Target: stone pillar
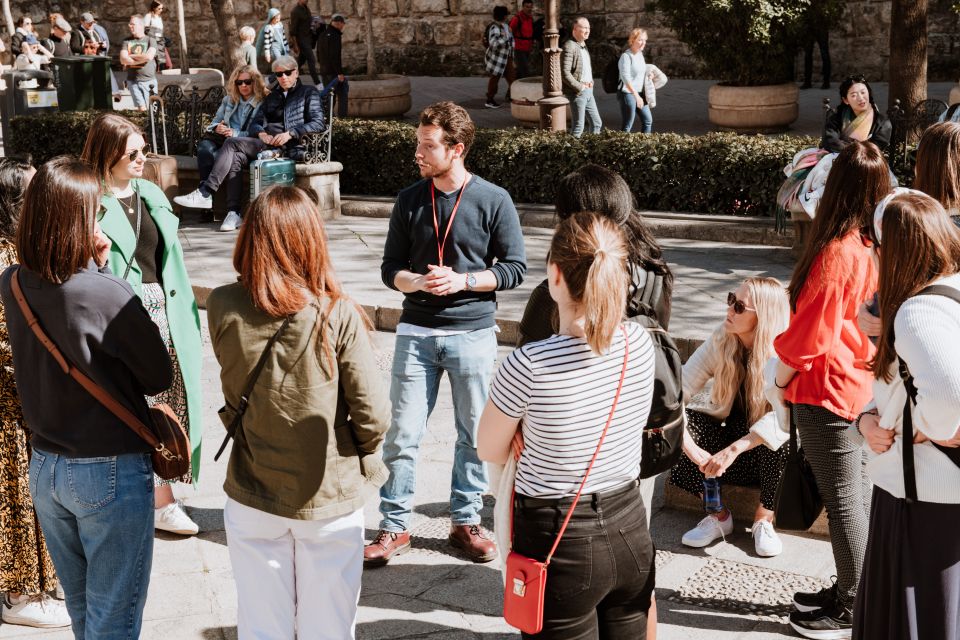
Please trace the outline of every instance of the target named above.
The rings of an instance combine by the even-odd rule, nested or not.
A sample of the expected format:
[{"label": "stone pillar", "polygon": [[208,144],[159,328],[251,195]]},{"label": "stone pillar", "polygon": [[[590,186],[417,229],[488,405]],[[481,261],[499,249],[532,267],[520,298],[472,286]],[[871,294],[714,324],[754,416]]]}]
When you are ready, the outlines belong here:
[{"label": "stone pillar", "polygon": [[566,130],[566,108],[570,101],[562,94],[561,73],[561,50],[559,44],[559,15],[558,0],[547,0],[545,7],[545,19],[543,63],[543,91],[544,97],[538,101],[540,108],[540,128],[558,132]]},{"label": "stone pillar", "polygon": [[317,198],[321,216],[325,220],[338,218],[341,214],[341,202],[339,184],[339,176],[343,169],[343,165],[339,162],[330,161],[321,163],[305,164],[296,164],[295,185],[305,190],[312,190]]}]

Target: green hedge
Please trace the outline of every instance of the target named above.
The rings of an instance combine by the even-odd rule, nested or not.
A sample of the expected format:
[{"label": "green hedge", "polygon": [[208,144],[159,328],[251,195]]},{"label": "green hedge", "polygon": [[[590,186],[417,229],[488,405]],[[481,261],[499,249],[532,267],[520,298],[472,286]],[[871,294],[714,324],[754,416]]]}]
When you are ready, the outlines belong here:
[{"label": "green hedge", "polygon": [[[522,129],[480,129],[467,159],[469,169],[508,190],[516,202],[553,203],[556,179],[591,161],[621,172],[631,186],[641,209],[741,215],[774,215],[776,193],[784,179],[782,168],[799,149],[817,145],[815,138],[788,136],[743,136],[730,133],[712,133],[700,137],[667,133],[644,135],[609,131],[580,138]],[[415,128],[411,124],[392,121],[368,121],[348,119],[336,121],[333,139],[333,159],[344,163],[340,191],[351,194],[392,196],[419,178],[414,160]],[[89,127],[98,112],[77,112],[14,117],[10,139],[6,141],[10,152],[31,152],[38,163],[64,153],[80,154]],[[141,112],[122,112],[139,124],[146,125],[146,115]]]},{"label": "green hedge", "polygon": [[[480,129],[466,162],[470,170],[507,189],[516,202],[553,203],[556,179],[591,161],[620,172],[632,187],[640,209],[740,215],[774,215],[776,193],[784,179],[782,168],[798,150],[816,145],[818,140],[807,137],[785,136],[769,137],[716,133],[694,136],[667,133],[644,135],[607,131],[597,135],[585,135],[581,139],[531,130],[512,129],[506,130]],[[344,164],[340,185],[342,193],[390,196],[419,178],[414,160],[415,128],[408,123],[351,120],[338,122],[333,136],[333,158]]]}]

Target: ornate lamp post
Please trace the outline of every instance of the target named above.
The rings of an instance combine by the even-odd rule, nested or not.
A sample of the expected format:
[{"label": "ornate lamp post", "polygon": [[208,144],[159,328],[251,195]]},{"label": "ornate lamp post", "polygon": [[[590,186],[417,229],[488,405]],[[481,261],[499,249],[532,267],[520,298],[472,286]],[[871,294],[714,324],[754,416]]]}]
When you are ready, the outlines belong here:
[{"label": "ornate lamp post", "polygon": [[559,46],[559,32],[558,25],[559,21],[558,0],[546,0],[545,7],[545,15],[543,75],[543,97],[538,102],[540,109],[540,128],[558,132],[566,130],[566,108],[570,101],[562,94],[561,75],[561,50]]}]

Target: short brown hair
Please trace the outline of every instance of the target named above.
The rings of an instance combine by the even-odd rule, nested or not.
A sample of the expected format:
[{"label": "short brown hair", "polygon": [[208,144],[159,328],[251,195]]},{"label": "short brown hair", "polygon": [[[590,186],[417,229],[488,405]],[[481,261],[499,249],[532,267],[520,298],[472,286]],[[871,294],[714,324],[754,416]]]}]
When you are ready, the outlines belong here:
[{"label": "short brown hair", "polygon": [[101,191],[100,181],[90,166],[78,158],[70,156],[59,156],[41,166],[28,186],[15,239],[19,262],[48,282],[63,283],[86,265],[95,254],[94,220],[100,205]]},{"label": "short brown hair", "polygon": [[939,201],[944,208],[950,210],[954,214],[960,213],[960,173],[960,123],[952,122],[942,122],[927,128],[920,140],[916,155],[915,179],[912,186]]},{"label": "short brown hair", "polygon": [[437,126],[443,130],[443,141],[446,146],[451,147],[459,143],[463,144],[464,148],[462,156],[465,158],[474,140],[476,128],[467,111],[462,107],[450,101],[442,101],[428,106],[420,114],[418,123],[422,126]]},{"label": "short brown hair", "polygon": [[126,118],[112,113],[105,113],[96,118],[88,133],[81,157],[92,166],[98,177],[103,183],[108,183],[112,167],[125,155],[128,138],[132,135],[143,135],[142,129]]}]

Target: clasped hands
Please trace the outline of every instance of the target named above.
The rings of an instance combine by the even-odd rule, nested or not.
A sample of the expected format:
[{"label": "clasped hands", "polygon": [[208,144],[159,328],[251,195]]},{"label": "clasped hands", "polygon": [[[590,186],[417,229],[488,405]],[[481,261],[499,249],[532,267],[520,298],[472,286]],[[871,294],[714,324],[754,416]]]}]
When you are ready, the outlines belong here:
[{"label": "clasped hands", "polygon": [[263,143],[272,146],[281,147],[291,140],[293,137],[290,132],[285,131],[275,135],[271,135],[265,132],[260,132],[258,136]]},{"label": "clasped hands", "polygon": [[418,279],[420,290],[435,295],[441,296],[453,294],[462,291],[466,288],[466,274],[461,274],[454,271],[449,267],[434,265],[428,265],[429,270],[427,274],[421,275]]}]

